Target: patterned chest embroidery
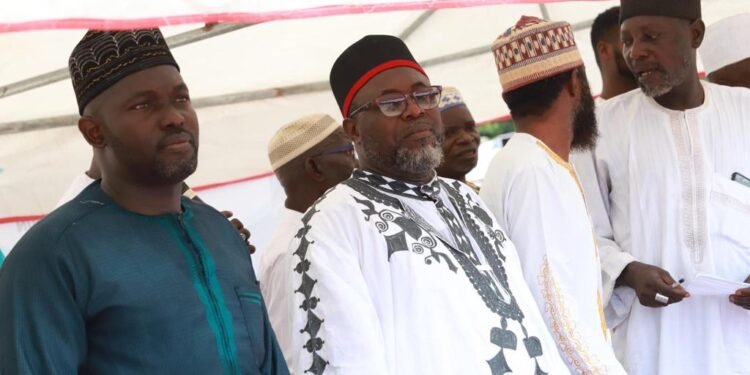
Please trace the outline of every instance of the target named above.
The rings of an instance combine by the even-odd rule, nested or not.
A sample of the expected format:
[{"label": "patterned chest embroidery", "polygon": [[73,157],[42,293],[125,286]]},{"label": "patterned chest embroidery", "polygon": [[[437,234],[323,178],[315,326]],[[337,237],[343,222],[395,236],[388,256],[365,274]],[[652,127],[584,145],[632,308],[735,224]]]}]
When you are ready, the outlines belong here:
[{"label": "patterned chest embroidery", "polygon": [[[506,240],[503,232],[493,227],[492,217],[467,194],[462,196],[459,182],[454,182],[453,186],[437,178],[427,185],[415,186],[358,170],[351,179],[343,182],[367,199],[361,199],[354,196],[355,201],[365,207],[361,210],[367,221],[372,221],[382,235],[394,224],[401,229],[395,233],[384,234],[389,261],[394,252],[411,250],[421,255],[427,243],[431,255],[425,258],[425,264],[445,263],[452,272],[458,271],[453,261],[459,264],[488,308],[500,317],[500,327],[492,328],[488,338],[500,348],[498,354],[487,361],[493,375],[513,372],[505,358],[504,350],[517,350],[518,340],[516,334],[508,328],[508,319],[518,322],[524,335],[523,344],[529,356],[536,361],[536,375],[545,374],[539,366],[538,360],[543,354],[541,342],[537,337],[529,335],[523,324],[524,315],[510,289],[504,266],[503,245]],[[434,202],[441,217],[450,229],[453,241],[441,238],[434,228],[399,199],[385,192],[410,199]],[[452,258],[436,250],[437,239],[454,252]],[[474,250],[464,227],[468,228],[469,233],[479,248],[479,252]],[[450,201],[446,202],[438,196],[442,189],[447,193]],[[456,216],[446,205],[450,204],[460,215]],[[375,202],[386,207],[378,211]],[[481,264],[479,253],[485,259],[486,265]]]}]

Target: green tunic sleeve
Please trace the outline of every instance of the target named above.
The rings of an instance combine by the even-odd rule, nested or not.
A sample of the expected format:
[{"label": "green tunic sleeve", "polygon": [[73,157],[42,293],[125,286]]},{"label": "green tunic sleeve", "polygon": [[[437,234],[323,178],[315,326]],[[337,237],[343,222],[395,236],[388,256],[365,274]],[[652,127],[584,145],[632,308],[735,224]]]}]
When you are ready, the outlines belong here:
[{"label": "green tunic sleeve", "polygon": [[75,267],[75,259],[70,258],[63,239],[49,240],[49,236],[37,235],[24,237],[11,252],[0,270],[0,374],[74,374],[79,372],[86,355],[86,339],[84,319],[75,296],[84,296],[86,291],[76,286],[82,284],[79,279],[86,276]]}]

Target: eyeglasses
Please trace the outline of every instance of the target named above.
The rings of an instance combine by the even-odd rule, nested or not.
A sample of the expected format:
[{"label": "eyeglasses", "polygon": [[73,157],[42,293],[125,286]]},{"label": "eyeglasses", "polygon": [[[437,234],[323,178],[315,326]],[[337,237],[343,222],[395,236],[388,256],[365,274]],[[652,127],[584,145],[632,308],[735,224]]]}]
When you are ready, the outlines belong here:
[{"label": "eyeglasses", "polygon": [[442,86],[431,86],[416,90],[409,94],[388,94],[375,99],[351,111],[349,118],[353,117],[359,112],[370,109],[374,104],[379,108],[383,115],[387,117],[396,117],[402,115],[405,111],[407,107],[407,101],[410,97],[417,106],[424,110],[433,109],[438,107],[442,90]]},{"label": "eyeglasses", "polygon": [[354,147],[351,143],[347,145],[341,146],[323,151],[320,153],[314,155],[311,157],[315,157],[334,154],[341,153],[345,154],[348,156],[354,157]]}]

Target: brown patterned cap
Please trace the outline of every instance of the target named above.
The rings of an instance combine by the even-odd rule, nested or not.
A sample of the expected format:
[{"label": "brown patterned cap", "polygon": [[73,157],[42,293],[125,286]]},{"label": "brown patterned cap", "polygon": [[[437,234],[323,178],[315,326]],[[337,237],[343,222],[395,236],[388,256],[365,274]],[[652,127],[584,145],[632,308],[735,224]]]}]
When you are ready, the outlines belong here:
[{"label": "brown patterned cap", "polygon": [[179,70],[179,66],[174,59],[159,29],[137,29],[122,31],[107,31],[89,30],[73,50],[69,59],[69,69],[81,116],[86,105],[97,96],[123,78],[127,76],[146,69],[161,65],[171,65]]},{"label": "brown patterned cap", "polygon": [[508,92],[584,65],[575,41],[573,32],[570,24],[566,22],[554,22],[540,19],[535,17],[523,16],[514,27],[510,28],[494,42],[492,48],[503,92]]}]

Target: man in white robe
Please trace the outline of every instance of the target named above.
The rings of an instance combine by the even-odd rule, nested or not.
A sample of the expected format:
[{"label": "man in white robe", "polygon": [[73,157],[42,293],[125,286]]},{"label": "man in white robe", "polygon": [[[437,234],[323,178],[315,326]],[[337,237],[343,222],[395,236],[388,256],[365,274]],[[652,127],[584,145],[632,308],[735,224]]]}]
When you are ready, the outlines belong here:
[{"label": "man in white robe", "polygon": [[[511,112],[517,132],[493,159],[484,182],[481,196],[517,248],[526,281],[568,367],[574,374],[626,374],[612,351],[602,303],[601,270],[592,224],[587,211],[583,193],[574,169],[568,162],[571,148],[588,149],[595,144],[597,131],[593,100],[584,70],[583,61],[576,46],[572,30],[567,22],[553,22],[525,16],[511,30],[500,37],[493,45],[504,98]],[[569,43],[556,49],[542,49],[543,43],[529,54],[535,59],[531,61],[524,58],[506,60],[507,52],[524,39],[544,40],[551,31],[563,37]]]},{"label": "man in white robe", "polygon": [[262,253],[260,264],[260,288],[266,304],[270,321],[288,365],[292,365],[291,358],[296,349],[292,344],[293,337],[291,315],[296,308],[287,291],[293,290],[290,270],[293,258],[292,252],[288,250],[290,242],[299,230],[303,213],[329,189],[349,177],[356,165],[352,143],[343,130],[342,125],[326,114],[310,114],[281,127],[274,135],[269,143],[268,156],[273,170],[285,191],[286,195],[284,213],[281,221],[268,247]]},{"label": "man in white robe", "polygon": [[434,168],[440,164],[442,129],[438,108],[440,86],[433,86],[400,38],[372,34],[351,45],[335,62],[329,79],[344,118],[344,127],[355,143],[360,165],[351,178],[334,188],[304,214],[301,228],[290,248],[294,253],[294,294],[295,372],[302,374],[446,374],[560,374],[568,372],[525,283],[515,248],[476,194],[462,182],[436,177]]},{"label": "man in white robe", "polygon": [[[625,62],[622,53],[622,43],[620,39],[620,27],[619,22],[620,6],[607,9],[595,18],[591,28],[591,41],[595,57],[602,79],[602,91],[600,96],[596,98],[595,102],[597,106],[612,98],[637,88],[637,81]],[[591,196],[595,198],[586,200],[588,211],[594,215],[607,216],[607,201],[599,193],[605,190],[599,183],[596,173],[594,149],[573,149],[570,155],[570,163],[574,167],[586,196]],[[602,223],[594,222],[595,226],[606,225],[602,228],[597,228],[597,232],[611,231],[608,221]]]},{"label": "man in white robe", "polygon": [[[610,306],[624,323],[614,329],[613,340],[618,357],[629,374],[750,374],[750,342],[746,333],[750,323],[750,289],[739,290],[734,295],[689,296],[690,282],[701,272],[737,282],[745,281],[750,273],[750,189],[731,179],[735,173],[750,175],[750,91],[699,82],[696,65],[696,50],[702,42],[704,29],[698,0],[621,0],[621,34],[626,62],[638,78],[641,89],[624,94],[600,106],[600,138],[596,153],[598,176],[606,188],[612,233],[599,233],[608,245],[600,247],[606,292],[616,286]],[[687,291],[679,285],[678,279],[686,279]],[[609,219],[598,217],[599,221],[606,227]]]}]

